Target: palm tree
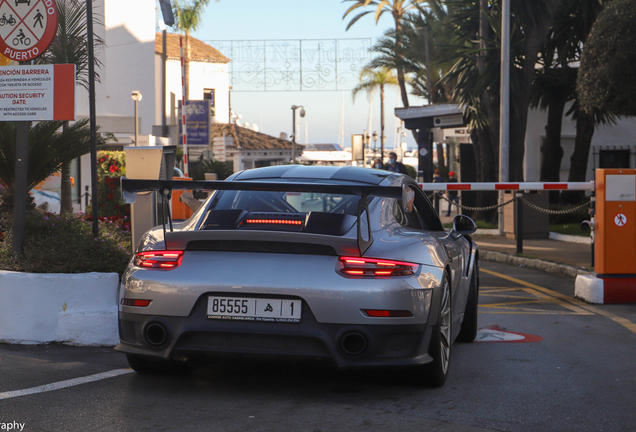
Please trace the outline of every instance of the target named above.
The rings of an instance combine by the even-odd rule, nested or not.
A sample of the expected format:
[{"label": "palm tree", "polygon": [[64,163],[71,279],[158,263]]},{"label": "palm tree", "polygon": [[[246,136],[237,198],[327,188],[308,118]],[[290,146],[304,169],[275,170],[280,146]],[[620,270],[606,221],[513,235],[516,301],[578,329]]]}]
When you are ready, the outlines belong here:
[{"label": "palm tree", "polygon": [[[354,2],[344,14],[343,19],[348,15],[356,10],[370,6],[375,9],[375,23],[377,24],[382,15],[386,13],[391,15],[395,24],[395,40],[398,57],[402,48],[403,30],[402,32],[403,20],[408,12],[417,9],[418,5],[426,3],[427,4],[433,3],[437,6],[437,1],[417,0],[343,0],[343,2]],[[401,97],[404,107],[409,107],[404,71],[401,67],[397,67],[397,77],[400,88]],[[362,17],[373,12],[374,10],[370,9],[361,12],[351,19],[346,28],[347,31],[350,28]]]},{"label": "palm tree", "polygon": [[[59,121],[45,121],[32,124],[29,131],[29,154],[38,156],[29,158],[27,178],[27,189],[30,190],[50,176],[60,170],[63,163],[71,161],[90,151],[90,132],[88,124],[89,119],[85,118],[76,122],[60,132],[63,122]],[[15,182],[16,136],[16,122],[0,122],[0,182],[9,192],[13,193]],[[103,138],[98,136],[98,147],[102,147],[104,142]]]},{"label": "palm tree", "polygon": [[184,61],[185,89],[185,99],[189,99],[189,63],[191,55],[191,51],[189,42],[190,34],[198,29],[202,22],[203,13],[210,0],[174,0],[173,9],[175,20],[175,28],[181,31],[185,34],[185,57]]},{"label": "palm tree", "polygon": [[[86,3],[78,0],[57,0],[59,22],[55,38],[49,49],[35,61],[41,64],[76,64],[76,82],[87,90],[89,85],[87,20],[86,19]],[[61,169],[61,206],[60,210],[62,214],[72,212],[72,198],[70,174],[70,161],[63,162]],[[100,47],[104,45],[104,40],[95,34],[94,39],[95,47]],[[95,58],[95,66],[99,67],[103,64]],[[95,80],[99,83],[99,74],[95,71]],[[64,121],[63,128],[69,128],[69,123]],[[98,24],[98,20],[93,20]]]},{"label": "palm tree", "polygon": [[[599,14],[605,6],[608,0],[565,0],[558,10],[550,30],[549,38],[538,60],[543,66],[535,78],[534,86],[535,98],[532,104],[548,110],[548,118],[545,141],[541,148],[542,156],[540,181],[560,181],[559,174],[563,153],[561,145],[561,125],[566,103],[575,101],[568,113],[578,122],[592,123],[583,127],[577,126],[577,135],[575,145],[580,149],[573,154],[576,158],[583,157],[585,167],[587,166],[589,147],[594,131],[594,124],[612,122],[611,117],[599,116],[595,119],[591,119],[580,113],[575,89],[578,72],[578,67],[573,67],[581,60],[581,53],[593,24]],[[574,177],[578,178],[577,168],[580,164],[578,160],[570,164],[575,172]],[[585,181],[585,168],[581,179],[568,181]],[[552,202],[558,198],[558,194],[551,199]]]},{"label": "palm tree", "polygon": [[[465,107],[465,112],[482,127],[477,130],[481,144],[491,141],[486,146],[488,158],[497,157],[496,144],[499,138],[499,110],[494,108],[499,105],[498,91],[500,74],[499,70],[500,25],[501,21],[500,1],[488,2],[489,9],[486,15],[491,30],[484,36],[480,30],[480,0],[450,0],[445,3],[448,8],[451,19],[455,24],[456,32],[461,43],[458,47],[459,58],[449,73],[450,78],[457,80],[454,97],[456,102]],[[510,181],[522,181],[527,117],[538,54],[546,41],[549,29],[557,6],[561,0],[538,0],[529,2],[512,2],[511,21],[511,106],[510,124],[514,126],[510,128],[509,159]],[[480,38],[487,38],[488,46],[486,60],[483,64],[485,73],[480,73],[480,62],[476,62],[484,50],[479,46]],[[482,159],[482,168],[497,166],[496,159],[484,164]]]},{"label": "palm tree", "polygon": [[390,85],[398,85],[398,81],[390,69],[386,68],[372,69],[365,68],[360,75],[360,82],[352,91],[352,95],[355,101],[355,97],[360,91],[364,90],[368,92],[372,95],[375,88],[379,88],[380,92],[381,128],[381,133],[380,137],[381,141],[381,152],[382,158],[384,157],[385,141],[385,123],[384,108],[385,86]]}]

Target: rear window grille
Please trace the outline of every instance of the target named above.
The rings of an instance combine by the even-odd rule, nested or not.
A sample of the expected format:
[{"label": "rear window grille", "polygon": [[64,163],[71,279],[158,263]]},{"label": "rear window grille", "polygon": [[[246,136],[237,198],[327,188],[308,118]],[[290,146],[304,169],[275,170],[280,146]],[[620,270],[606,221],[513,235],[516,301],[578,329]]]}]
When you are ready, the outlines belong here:
[{"label": "rear window grille", "polygon": [[334,248],[326,245],[303,243],[280,242],[244,241],[226,240],[194,240],[187,243],[186,251],[213,251],[236,252],[247,252],[270,253],[321,255],[336,256],[337,254]]}]

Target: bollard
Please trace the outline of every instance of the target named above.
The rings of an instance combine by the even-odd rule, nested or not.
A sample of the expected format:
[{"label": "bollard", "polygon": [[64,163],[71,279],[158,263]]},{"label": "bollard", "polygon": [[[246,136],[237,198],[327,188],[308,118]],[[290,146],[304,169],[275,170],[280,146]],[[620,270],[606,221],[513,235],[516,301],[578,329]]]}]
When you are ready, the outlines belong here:
[{"label": "bollard", "polygon": [[523,192],[517,191],[515,194],[515,227],[516,249],[516,254],[523,254],[523,219],[522,208],[523,204],[522,202]]}]

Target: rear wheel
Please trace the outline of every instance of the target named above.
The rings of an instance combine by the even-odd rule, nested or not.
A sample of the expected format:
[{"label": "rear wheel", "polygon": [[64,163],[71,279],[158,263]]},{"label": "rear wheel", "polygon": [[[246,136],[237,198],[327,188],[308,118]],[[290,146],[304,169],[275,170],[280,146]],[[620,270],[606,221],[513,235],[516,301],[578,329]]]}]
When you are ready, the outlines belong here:
[{"label": "rear wheel", "polygon": [[155,374],[178,375],[186,375],[191,373],[193,369],[192,366],[187,363],[173,360],[157,359],[145,356],[138,355],[126,354],[127,360],[131,368],[136,372],[142,374]]},{"label": "rear wheel", "polygon": [[450,284],[447,277],[444,280],[442,288],[442,295],[438,317],[438,321],[434,328],[429,347],[429,354],[433,359],[433,361],[421,367],[420,376],[422,383],[431,387],[441,387],[445,382],[448,376],[451,356],[452,319],[451,314],[451,299]]},{"label": "rear wheel", "polygon": [[478,258],[476,260],[471,280],[466,307],[463,321],[461,325],[461,329],[458,335],[457,340],[461,342],[473,342],[477,336],[478,326],[478,309],[479,287],[479,273]]}]

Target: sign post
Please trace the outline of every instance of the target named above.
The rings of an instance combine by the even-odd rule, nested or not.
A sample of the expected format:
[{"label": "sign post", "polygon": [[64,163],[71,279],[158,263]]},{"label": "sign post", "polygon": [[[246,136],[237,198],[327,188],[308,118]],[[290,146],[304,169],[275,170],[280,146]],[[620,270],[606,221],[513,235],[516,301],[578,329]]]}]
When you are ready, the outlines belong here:
[{"label": "sign post", "polygon": [[[17,61],[24,65],[40,55],[50,46],[56,34],[58,22],[58,15],[55,0],[32,0],[28,1],[6,0],[0,0],[0,21],[5,22],[0,27],[0,54],[9,59]],[[30,115],[18,116],[20,121],[16,121],[16,169],[14,189],[14,221],[12,249],[15,255],[23,252],[25,233],[25,216],[27,207],[29,134],[30,124]],[[14,108],[25,108],[25,110],[11,109],[7,112],[20,113],[28,113],[26,99],[40,99],[41,91],[34,90],[28,85],[31,81],[24,81],[15,79],[11,83],[16,85],[8,92],[0,92],[4,95],[11,93],[5,100],[11,100],[11,105],[23,105]]]}]

